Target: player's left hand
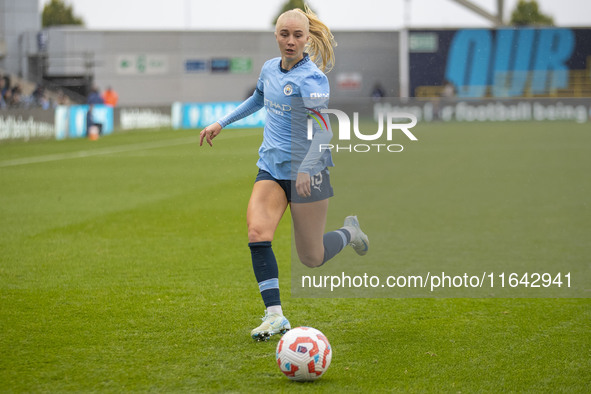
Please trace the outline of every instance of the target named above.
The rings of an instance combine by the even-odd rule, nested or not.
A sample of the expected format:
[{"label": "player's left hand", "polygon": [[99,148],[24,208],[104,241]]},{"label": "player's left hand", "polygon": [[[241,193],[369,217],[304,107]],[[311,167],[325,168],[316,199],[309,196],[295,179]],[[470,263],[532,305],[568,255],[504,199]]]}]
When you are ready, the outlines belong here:
[{"label": "player's left hand", "polygon": [[298,173],[296,181],[296,188],[297,194],[301,197],[306,198],[311,196],[311,179],[309,174],[307,173]]}]

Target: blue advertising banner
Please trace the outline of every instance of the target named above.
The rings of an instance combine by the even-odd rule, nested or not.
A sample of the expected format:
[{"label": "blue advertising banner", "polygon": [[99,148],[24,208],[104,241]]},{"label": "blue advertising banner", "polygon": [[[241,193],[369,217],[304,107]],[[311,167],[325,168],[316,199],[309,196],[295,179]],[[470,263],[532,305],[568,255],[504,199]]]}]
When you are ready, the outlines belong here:
[{"label": "blue advertising banner", "polygon": [[[203,128],[215,122],[235,109],[242,103],[240,102],[214,102],[212,103],[174,103],[172,109],[173,127],[176,128],[190,129]],[[228,126],[225,128],[257,128],[264,127],[265,116],[266,112],[264,110],[260,110],[255,113]]]},{"label": "blue advertising banner", "polygon": [[88,108],[87,106],[69,106],[68,123],[68,138],[76,138],[85,137],[87,128],[86,116]]},{"label": "blue advertising banner", "polygon": [[[87,125],[89,106],[87,105],[76,105],[68,107],[68,113],[67,117],[68,121],[67,134],[69,138],[80,138],[86,136],[88,124]],[[102,125],[101,126],[103,136],[113,133],[113,108],[106,105],[94,105],[92,109],[92,119],[94,123]],[[63,109],[60,109],[60,116],[63,117]]]},{"label": "blue advertising banner", "polygon": [[561,91],[561,96],[570,96],[578,92],[575,80],[591,83],[588,60],[591,55],[591,29],[545,28],[504,28],[498,29],[426,30],[412,30],[409,35],[410,96],[427,96],[439,90],[435,88],[451,84],[455,89],[455,95],[459,97],[511,97],[551,95]]},{"label": "blue advertising banner", "polygon": [[113,107],[106,105],[94,105],[92,112],[94,122],[102,125],[102,135],[110,135],[113,131],[114,120],[113,111]]},{"label": "blue advertising banner", "polygon": [[61,140],[67,138],[68,126],[68,106],[57,106],[55,110],[55,118],[54,124],[55,132],[55,136],[57,140]]}]

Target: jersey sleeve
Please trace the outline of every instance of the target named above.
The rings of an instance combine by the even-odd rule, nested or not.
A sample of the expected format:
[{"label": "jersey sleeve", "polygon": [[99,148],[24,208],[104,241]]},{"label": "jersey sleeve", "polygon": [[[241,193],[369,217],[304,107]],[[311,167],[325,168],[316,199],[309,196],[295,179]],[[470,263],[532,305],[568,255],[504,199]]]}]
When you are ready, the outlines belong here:
[{"label": "jersey sleeve", "polygon": [[315,73],[303,80],[300,86],[300,94],[306,107],[317,109],[327,108],[330,94],[330,88],[327,77],[321,73]]},{"label": "jersey sleeve", "polygon": [[252,95],[248,98],[233,111],[217,121],[223,128],[230,124],[246,117],[260,110],[264,105],[264,85],[262,81],[263,69],[258,79],[256,88]]},{"label": "jersey sleeve", "polygon": [[329,99],[330,91],[327,77],[323,74],[316,74],[311,77],[306,79],[300,87],[300,91],[305,108],[308,114],[308,117],[312,119],[313,134],[308,151],[299,167],[298,172],[303,173],[307,173],[312,176],[319,172],[326,166],[327,162],[326,157],[331,154],[327,147],[333,136],[328,115],[320,113],[322,109],[327,109]]}]

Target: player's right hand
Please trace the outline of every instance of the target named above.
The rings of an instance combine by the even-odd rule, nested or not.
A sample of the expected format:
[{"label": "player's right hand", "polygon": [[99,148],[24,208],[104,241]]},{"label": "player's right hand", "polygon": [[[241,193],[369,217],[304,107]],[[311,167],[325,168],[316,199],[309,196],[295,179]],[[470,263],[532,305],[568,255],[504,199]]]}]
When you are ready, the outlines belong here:
[{"label": "player's right hand", "polygon": [[200,146],[204,145],[203,144],[204,138],[210,146],[214,146],[212,144],[213,137],[214,138],[221,132],[222,128],[222,126],[218,123],[216,122],[212,124],[203,129],[200,133]]}]

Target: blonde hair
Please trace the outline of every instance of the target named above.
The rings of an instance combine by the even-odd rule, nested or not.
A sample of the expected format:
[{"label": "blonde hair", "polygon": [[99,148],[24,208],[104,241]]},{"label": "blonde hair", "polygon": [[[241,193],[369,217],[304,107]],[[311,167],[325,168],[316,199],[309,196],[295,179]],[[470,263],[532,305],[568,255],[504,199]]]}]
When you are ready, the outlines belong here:
[{"label": "blonde hair", "polygon": [[333,35],[330,30],[305,3],[305,11],[298,8],[291,10],[285,12],[279,16],[278,20],[284,16],[304,16],[308,23],[308,28],[310,39],[306,47],[306,52],[309,54],[310,58],[323,72],[328,73],[334,67],[335,59],[333,48],[337,46],[336,42]]}]

